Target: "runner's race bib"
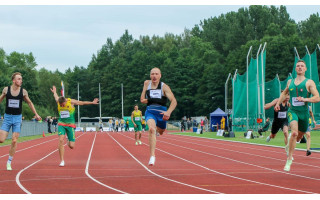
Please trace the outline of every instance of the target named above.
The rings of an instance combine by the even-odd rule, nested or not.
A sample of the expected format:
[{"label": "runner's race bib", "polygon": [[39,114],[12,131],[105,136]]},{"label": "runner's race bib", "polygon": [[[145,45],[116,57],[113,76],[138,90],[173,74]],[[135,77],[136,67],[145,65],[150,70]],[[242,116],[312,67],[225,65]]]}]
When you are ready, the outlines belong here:
[{"label": "runner's race bib", "polygon": [[135,121],[140,121],[140,117],[135,117]]},{"label": "runner's race bib", "polygon": [[19,102],[20,104],[19,100],[15,99],[9,99],[8,103],[8,107],[13,108],[19,108]]},{"label": "runner's race bib", "polygon": [[278,112],[278,118],[282,119],[286,118],[286,112]]},{"label": "runner's race bib", "polygon": [[156,98],[161,99],[161,90],[159,89],[155,90],[150,90],[150,97],[152,98]]},{"label": "runner's race bib", "polygon": [[61,118],[69,118],[70,116],[70,115],[69,111],[61,111],[60,114]]},{"label": "runner's race bib", "polygon": [[295,106],[304,106],[305,104],[305,102],[298,101],[297,98],[298,97],[292,97],[292,105]]}]

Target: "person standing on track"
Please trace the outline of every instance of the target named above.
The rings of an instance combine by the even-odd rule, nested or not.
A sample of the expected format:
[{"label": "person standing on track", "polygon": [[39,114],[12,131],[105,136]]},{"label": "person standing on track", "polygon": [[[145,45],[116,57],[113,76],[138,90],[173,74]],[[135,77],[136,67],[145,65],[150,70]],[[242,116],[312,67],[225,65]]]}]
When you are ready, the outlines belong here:
[{"label": "person standing on track", "polygon": [[[139,144],[141,145],[142,144],[141,139],[142,124],[141,123],[142,117],[142,113],[139,109],[138,111],[138,105],[135,105],[134,108],[134,110],[131,115],[131,120],[134,126],[135,136],[135,145],[139,145]],[[139,138],[138,135],[138,131],[139,133]]]},{"label": "person standing on track", "polygon": [[[162,135],[166,128],[166,121],[169,120],[171,114],[177,105],[177,102],[169,86],[162,82],[160,82],[161,72],[159,68],[153,68],[150,72],[150,80],[145,80],[143,90],[140,99],[141,103],[147,104],[147,108],[145,112],[145,116],[147,124],[149,128],[149,135],[150,155],[149,166],[153,166],[155,163],[156,134],[157,132]],[[167,99],[171,101],[169,108],[166,107]]]},{"label": "person standing on track", "polygon": [[[284,134],[284,141],[286,146],[288,142],[288,123],[287,114],[288,108],[290,105],[288,101],[289,101],[290,97],[288,94],[285,99],[280,105],[280,110],[276,112],[275,110],[274,113],[274,119],[272,124],[271,133],[266,139],[266,142],[268,142],[275,137],[280,128],[282,130]],[[265,105],[264,108],[266,110],[272,107],[273,106],[275,106],[279,99],[275,99],[271,102]]]},{"label": "person standing on track", "polygon": [[0,134],[0,143],[4,142],[8,136],[12,126],[12,140],[9,152],[9,157],[7,163],[7,170],[12,170],[11,162],[16,151],[17,145],[17,141],[19,137],[21,131],[22,119],[22,99],[26,102],[32,111],[35,115],[36,120],[41,120],[41,118],[38,114],[33,104],[28,95],[27,91],[21,87],[23,82],[21,73],[15,72],[12,76],[12,85],[4,88],[0,97],[0,104],[6,97],[6,104],[5,111],[4,120],[1,127]]},{"label": "person standing on track", "polygon": [[63,96],[58,96],[56,91],[56,87],[54,85],[51,90],[57,103],[59,115],[58,125],[59,146],[58,144],[60,159],[61,161],[59,166],[61,167],[65,166],[64,157],[64,142],[65,134],[67,134],[68,140],[68,145],[70,149],[74,149],[75,145],[75,127],[76,129],[75,120],[75,109],[74,105],[89,105],[93,104],[95,105],[99,104],[99,100],[100,99],[96,98],[91,102],[87,101],[80,101],[68,98],[66,98]]},{"label": "person standing on track", "polygon": [[[290,94],[290,106],[288,110],[288,119],[290,126],[292,134],[287,144],[286,149],[288,155],[285,167],[284,168],[285,171],[290,171],[293,159],[293,154],[297,141],[300,141],[303,136],[307,131],[308,127],[309,112],[308,107],[308,102],[312,103],[316,103],[320,101],[319,93],[313,80],[308,79],[304,76],[307,69],[304,60],[298,60],[295,69],[297,73],[297,77],[294,79],[288,80],[287,85],[285,89],[281,94],[279,99],[274,108],[276,112],[280,110],[280,104],[285,100],[287,95]],[[309,98],[311,93],[314,97]]]},{"label": "person standing on track", "polygon": [[312,110],[310,105],[309,108],[309,116],[310,114],[309,120],[309,124],[307,132],[306,131],[307,149],[306,156],[312,155],[311,154],[310,148],[311,144],[311,132],[312,128],[316,125],[316,123]]}]

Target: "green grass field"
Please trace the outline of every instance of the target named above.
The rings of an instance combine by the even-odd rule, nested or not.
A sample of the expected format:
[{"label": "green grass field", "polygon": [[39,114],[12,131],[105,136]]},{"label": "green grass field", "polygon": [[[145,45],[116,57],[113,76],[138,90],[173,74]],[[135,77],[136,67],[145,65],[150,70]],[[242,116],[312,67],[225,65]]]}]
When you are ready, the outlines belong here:
[{"label": "green grass field", "polygon": [[[18,145],[21,142],[32,140],[37,139],[43,137],[42,134],[41,135],[27,136],[23,137],[19,137],[18,140]],[[6,139],[4,143],[0,143],[0,148],[1,146],[10,145],[11,143],[11,139]],[[55,135],[57,133],[47,134],[49,133],[45,134],[47,136]]]},{"label": "green grass field", "polygon": [[[263,133],[263,137],[261,138],[247,139],[244,137],[244,132],[235,132],[235,136],[234,138],[230,138],[221,136],[216,136],[217,132],[206,132],[202,134],[197,134],[193,132],[180,132],[174,133],[172,134],[185,135],[200,137],[211,138],[233,141],[235,141],[246,142],[251,143],[269,145],[284,147],[284,137],[283,132],[279,131],[274,139],[272,139],[268,144],[266,141],[266,137],[271,133],[269,132]],[[320,131],[312,131],[311,134],[311,148],[320,148]],[[301,143],[300,145],[298,142],[296,148],[305,149],[306,149],[306,143]],[[256,133],[255,131],[254,136],[258,135],[257,131]]]}]

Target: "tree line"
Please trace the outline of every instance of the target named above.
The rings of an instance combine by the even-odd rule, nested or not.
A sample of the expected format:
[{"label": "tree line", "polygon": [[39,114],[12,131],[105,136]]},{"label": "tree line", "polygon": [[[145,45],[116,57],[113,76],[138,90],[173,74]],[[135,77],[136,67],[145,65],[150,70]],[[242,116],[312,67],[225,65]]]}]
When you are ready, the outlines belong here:
[{"label": "tree line", "polygon": [[[298,51],[304,55],[306,44],[312,52],[320,41],[320,20],[319,13],[312,14],[305,21],[295,22],[284,7],[254,5],[247,8],[241,8],[236,12],[229,12],[216,17],[205,19],[190,29],[186,29],[179,36],[168,32],[163,36],[142,36],[138,39],[134,39],[127,29],[117,41],[108,38],[97,53],[93,54],[90,62],[87,67],[76,66],[67,70],[63,73],[57,70],[53,72],[43,68],[39,70],[34,69],[37,65],[35,58],[32,53],[27,54],[15,52],[8,54],[0,48],[0,86],[4,87],[11,84],[10,75],[17,70],[23,74],[23,86],[29,93],[31,99],[42,117],[49,115],[57,115],[56,104],[49,88],[55,84],[60,90],[60,81],[64,80],[66,97],[77,99],[77,84],[79,83],[81,100],[93,100],[94,97],[98,97],[98,85],[101,84],[102,116],[108,116],[121,117],[121,84],[123,84],[124,98],[124,116],[130,115],[135,104],[139,105],[140,109],[145,110],[145,106],[139,102],[144,80],[149,79],[149,72],[154,67],[160,67],[162,74],[162,81],[170,86],[178,102],[178,106],[172,114],[172,119],[179,119],[184,116],[192,116],[207,115],[218,107],[224,108],[224,84],[229,73],[234,73],[236,68],[241,75],[246,69],[246,57],[249,47],[253,45],[253,52],[257,51],[260,44],[267,42],[266,71],[266,81],[272,80],[277,73],[282,81],[291,72],[294,60],[294,54],[293,47],[297,47]],[[80,107],[81,116],[94,117],[99,115],[99,106]],[[24,104],[23,114],[27,120],[33,117],[32,112]],[[4,114],[4,102],[0,106],[0,111]],[[231,106],[231,97],[229,103]]]}]

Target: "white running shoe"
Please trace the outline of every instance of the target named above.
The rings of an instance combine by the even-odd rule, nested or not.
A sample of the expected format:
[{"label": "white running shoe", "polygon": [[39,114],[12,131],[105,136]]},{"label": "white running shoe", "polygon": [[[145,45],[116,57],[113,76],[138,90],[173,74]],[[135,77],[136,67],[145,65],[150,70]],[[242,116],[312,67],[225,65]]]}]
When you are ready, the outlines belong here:
[{"label": "white running shoe", "polygon": [[7,170],[10,171],[12,170],[11,164],[9,163],[7,163]]},{"label": "white running shoe", "polygon": [[138,145],[138,142],[135,142],[135,145]]},{"label": "white running shoe", "polygon": [[284,171],[288,171],[289,172],[291,167],[292,161],[293,160],[287,160],[286,164],[284,168]]},{"label": "white running shoe", "polygon": [[156,132],[156,135],[157,137],[161,135],[160,134],[159,132]]},{"label": "white running shoe", "polygon": [[60,161],[62,162],[58,165],[61,167],[64,167],[65,166],[65,162],[64,161]]},{"label": "white running shoe", "polygon": [[269,135],[266,139],[266,142],[270,142],[271,139]]},{"label": "white running shoe", "polygon": [[138,142],[140,146],[142,144],[143,143],[139,140]]},{"label": "white running shoe", "polygon": [[154,166],[155,162],[155,156],[151,156],[149,162],[148,166],[149,165],[150,166]]}]

